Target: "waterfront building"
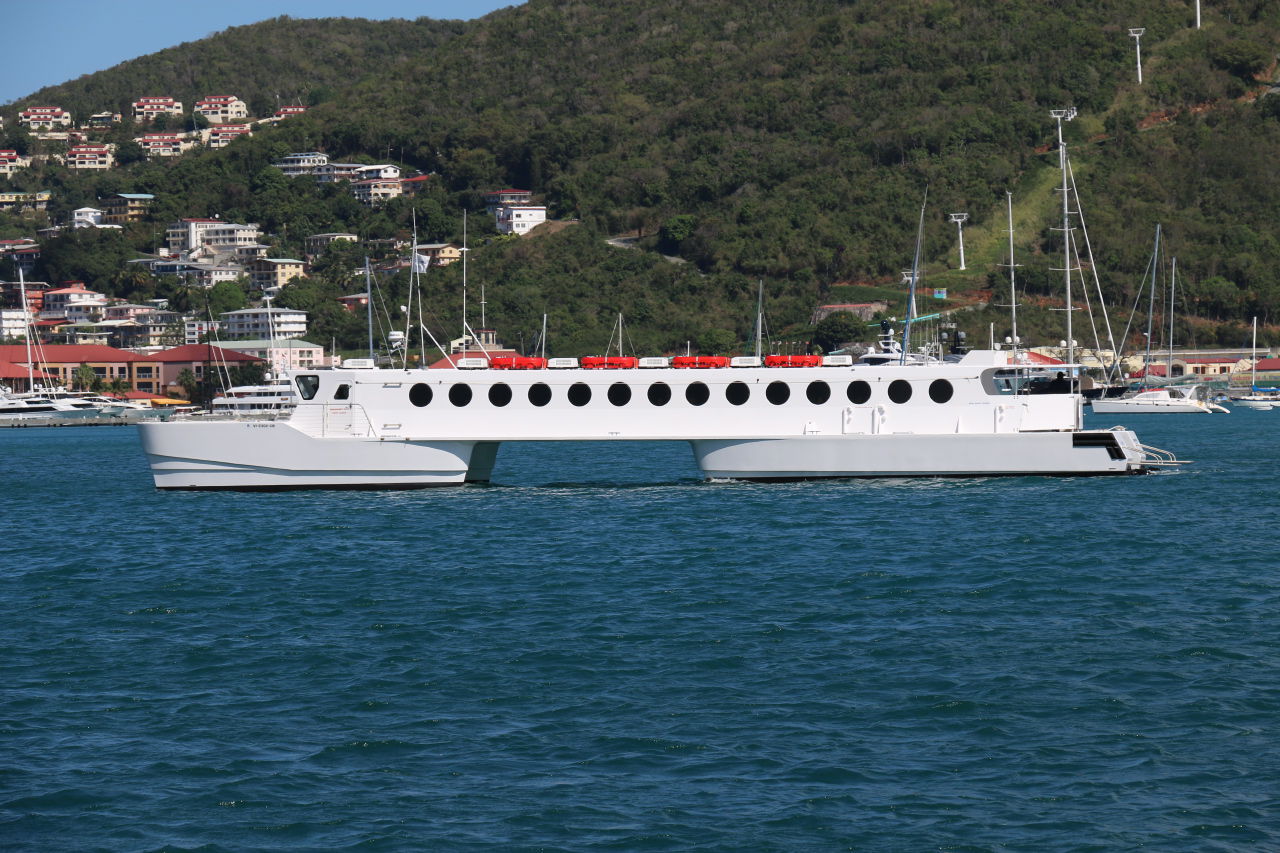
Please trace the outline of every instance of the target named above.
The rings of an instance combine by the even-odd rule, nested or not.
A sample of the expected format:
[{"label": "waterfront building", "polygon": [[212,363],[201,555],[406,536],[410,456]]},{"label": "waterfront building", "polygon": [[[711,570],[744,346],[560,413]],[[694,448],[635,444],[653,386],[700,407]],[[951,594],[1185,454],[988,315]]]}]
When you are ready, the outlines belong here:
[{"label": "waterfront building", "polygon": [[278,337],[274,340],[270,338],[226,341],[220,343],[223,348],[250,355],[268,362],[270,370],[277,375],[284,370],[304,369],[325,366],[323,347],[298,338],[282,339]]}]

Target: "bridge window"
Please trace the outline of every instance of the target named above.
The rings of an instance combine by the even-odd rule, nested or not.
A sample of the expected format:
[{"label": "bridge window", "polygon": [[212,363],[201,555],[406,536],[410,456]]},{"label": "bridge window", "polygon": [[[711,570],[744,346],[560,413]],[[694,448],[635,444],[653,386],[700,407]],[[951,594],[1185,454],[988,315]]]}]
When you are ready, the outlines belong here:
[{"label": "bridge window", "polygon": [[[298,375],[295,381],[301,397],[305,400],[310,400],[314,398],[318,390],[320,382],[319,377],[315,375]],[[197,365],[197,373],[201,366]]]}]

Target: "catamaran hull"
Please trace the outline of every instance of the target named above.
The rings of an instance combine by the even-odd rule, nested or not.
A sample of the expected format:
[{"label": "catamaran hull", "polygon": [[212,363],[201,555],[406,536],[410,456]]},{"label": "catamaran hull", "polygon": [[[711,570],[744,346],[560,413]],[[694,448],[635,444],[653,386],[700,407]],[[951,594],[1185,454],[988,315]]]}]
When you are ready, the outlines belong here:
[{"label": "catamaran hull", "polygon": [[383,440],[375,437],[314,437],[291,427],[287,422],[192,421],[138,424],[139,433],[157,488],[191,490],[411,489],[463,484],[476,456],[477,474],[488,475],[484,464],[493,465],[484,442]]},{"label": "catamaran hull", "polygon": [[[287,422],[196,421],[138,426],[157,489],[195,490],[410,489],[488,481],[500,442],[392,439],[364,437],[317,438],[290,426]],[[813,436],[755,439],[690,439],[698,465],[707,479],[777,480],[863,477],[1044,475],[1095,475],[1145,472],[1147,459],[1133,433],[1123,430],[992,435],[941,435]]]},{"label": "catamaran hull", "polygon": [[700,468],[708,478],[764,480],[872,477],[1053,475],[1079,476],[1143,473],[1149,461],[1133,433],[1126,430],[1029,433],[1010,435],[886,435],[737,440],[704,440],[691,442]]}]

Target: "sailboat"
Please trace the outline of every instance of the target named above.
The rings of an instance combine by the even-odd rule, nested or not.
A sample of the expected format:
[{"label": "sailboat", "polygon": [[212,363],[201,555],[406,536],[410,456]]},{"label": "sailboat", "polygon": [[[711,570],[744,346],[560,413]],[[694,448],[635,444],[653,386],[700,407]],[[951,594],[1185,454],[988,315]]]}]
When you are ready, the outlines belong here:
[{"label": "sailboat", "polygon": [[1256,370],[1257,362],[1257,319],[1255,315],[1252,326],[1251,379],[1250,393],[1231,397],[1232,404],[1237,404],[1244,408],[1260,411],[1269,411],[1280,403],[1280,398],[1274,394],[1261,391],[1257,386]]},{"label": "sailboat", "polygon": [[[1229,409],[1212,402],[1209,390],[1206,386],[1195,384],[1154,388],[1140,391],[1130,396],[1094,400],[1092,404],[1093,411],[1098,414],[1162,414],[1185,413],[1229,413]],[[1168,307],[1169,321],[1169,344],[1165,374],[1166,379],[1172,379],[1173,343],[1173,308],[1176,289],[1176,258],[1174,258],[1171,276]],[[1159,245],[1160,229],[1157,225],[1156,248],[1152,263],[1151,301],[1148,313],[1147,352],[1145,374],[1150,372],[1151,321],[1154,310],[1154,294],[1156,282],[1156,271],[1159,261]]]}]

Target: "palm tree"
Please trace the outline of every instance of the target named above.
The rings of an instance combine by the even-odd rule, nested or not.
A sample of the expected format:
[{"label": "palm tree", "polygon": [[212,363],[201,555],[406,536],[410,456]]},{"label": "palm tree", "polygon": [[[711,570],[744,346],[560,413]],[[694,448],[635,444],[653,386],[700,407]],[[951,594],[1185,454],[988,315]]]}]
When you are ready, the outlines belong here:
[{"label": "palm tree", "polygon": [[73,373],[73,387],[82,390],[90,390],[99,379],[93,368],[86,364],[82,363]]}]

